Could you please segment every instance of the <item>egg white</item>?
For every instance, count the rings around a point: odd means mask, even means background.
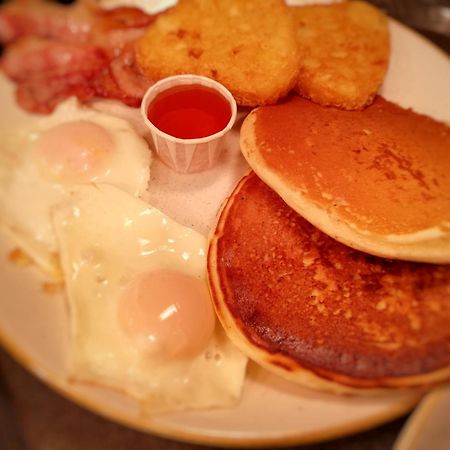
[[[150,0],[152,1],[144,0],[96,0],[98,5],[103,9],[107,10],[122,7],[134,7],[139,9],[143,11],[148,14],[156,14],[161,12],[168,8],[176,5],[178,0]]]
[[[168,269],[183,273],[206,282],[206,238],[196,232],[177,223],[155,208],[110,185],[83,185],[75,188],[69,202],[55,211],[53,222],[59,242],[71,321],[71,379],[114,387],[142,401],[145,410],[151,413],[170,410],[232,405],[239,397],[244,378],[247,359],[226,337],[218,322],[205,350],[193,357],[173,358],[148,353],[128,339],[118,322],[119,300],[127,284],[140,274],[155,270]]]
[[[0,130],[0,225],[14,240],[19,247],[31,257],[38,266],[53,277],[61,277],[57,255],[58,249],[50,217],[52,209],[67,198],[69,188],[76,180],[53,179],[43,168],[43,163],[36,148],[43,133],[65,123],[79,121],[93,123],[107,130],[112,138],[113,146],[106,162],[106,170],[94,178],[96,182],[110,183],[137,197],[144,196],[147,191],[150,173],[151,153],[145,140],[137,135],[128,123],[124,120],[101,113],[80,105],[74,97],[61,104],[52,114],[45,116],[29,116],[29,120],[21,124],[20,128],[9,130],[3,126]],[[67,143],[62,139],[61,148]]]

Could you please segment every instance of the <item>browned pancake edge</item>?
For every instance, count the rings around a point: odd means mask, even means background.
[[[254,109],[244,121],[241,131],[241,150],[252,169],[294,209],[319,229],[343,243],[365,252],[384,257],[436,263],[450,263],[450,128],[446,125],[377,97],[372,105],[361,111],[345,111],[318,105],[297,96],[293,96],[278,105]]]
[[[372,394],[391,389],[425,387],[450,379],[450,267],[381,259],[354,250],[335,241],[316,229],[292,210],[272,191],[259,180],[253,172],[242,179],[222,208],[216,229],[211,237],[208,255],[208,271],[210,288],[218,316],[230,339],[253,360],[269,370],[285,378],[315,389],[343,393]],[[298,235],[298,229],[307,230],[313,240],[298,238],[308,250],[304,254],[306,269],[315,271],[295,277],[290,267],[299,256],[290,256],[289,239]],[[251,189],[270,197],[269,208],[263,210],[257,222],[248,223],[242,202],[252,202]],[[334,282],[343,288],[335,292],[327,284]],[[240,235],[235,229],[251,227]],[[280,247],[278,239],[290,238]],[[307,279],[319,277],[312,286]],[[320,253],[315,247],[314,240],[320,243]],[[350,274],[363,278],[355,282]],[[269,288],[269,301],[263,298]],[[275,261],[283,251],[285,256]],[[275,262],[270,263],[271,253]],[[271,300],[277,303],[269,307]],[[246,256],[237,256],[242,251]],[[272,223],[268,229],[267,220]]]

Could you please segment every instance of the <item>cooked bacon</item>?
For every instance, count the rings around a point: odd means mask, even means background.
[[[88,42],[106,49],[117,49],[138,38],[149,24],[154,20],[154,16],[148,15],[136,8],[122,7],[107,11],[96,8],[87,0],[76,3],[70,6],[64,6],[50,3],[40,0],[33,0],[22,3],[10,3],[0,9],[0,42],[6,44],[25,36],[36,36],[61,40],[65,42]]]
[[[87,101],[96,95],[96,91],[93,85],[97,76],[103,72],[109,70],[109,60],[105,53],[98,47],[87,44],[64,43],[41,38],[27,37],[20,40],[8,48],[2,60],[2,67],[6,74],[17,83],[17,100],[24,109],[35,112],[46,113],[51,112],[58,103],[71,95],[75,95],[82,101]]]
[[[85,102],[95,97],[97,93],[92,85],[92,79],[87,78],[84,74],[68,74],[63,77],[59,77],[33,78],[29,80],[22,81],[17,84],[16,98],[20,106],[26,110],[32,112],[46,114],[51,113],[59,103],[70,96],[76,96],[80,101]]]
[[[99,77],[95,78],[92,83],[97,97],[103,98],[116,99],[129,106],[135,107],[139,106],[142,97],[137,97],[130,95],[121,88],[112,74],[110,68],[108,70],[100,74]]]
[[[151,83],[143,76],[135,65],[133,45],[155,18],[135,8],[126,7],[105,11],[95,8],[90,0],[82,0],[71,6],[52,4],[38,0],[29,0],[15,4],[13,3],[0,8],[0,41],[9,44],[1,62],[1,66],[7,75],[17,82],[17,100],[22,107],[33,112],[48,113],[62,100],[74,94],[82,101],[86,101],[95,96],[117,99],[128,105],[138,106],[144,92]]]
[[[8,47],[2,60],[2,67],[6,74],[12,79],[16,81],[21,81],[38,77],[42,79],[47,78],[61,77],[66,75],[75,74],[84,74],[91,76],[99,72],[109,65],[109,60],[104,51],[96,46],[84,43],[66,43],[40,38],[28,37],[22,39]]]
[[[84,2],[78,3],[69,7],[43,1],[33,1],[9,3],[1,8],[0,13],[0,42],[6,44],[11,42],[24,36],[36,36],[61,39],[65,41],[75,41],[86,40],[92,28],[94,20],[93,14]]]
[[[99,24],[97,28],[101,33],[109,30],[116,29],[144,28],[154,21],[155,16],[146,14],[139,9],[131,7],[119,7],[114,9],[108,10],[95,9],[95,14]]]
[[[86,101],[95,96],[116,99],[130,106],[138,106],[143,95],[150,83],[145,77],[140,74],[134,63],[134,53],[131,46],[124,51],[112,61],[102,49],[93,45],[87,44],[64,43],[46,39],[29,37],[22,39],[9,47],[2,60],[2,67],[6,74],[17,83],[17,98],[19,103],[24,109],[35,112],[46,113],[51,112],[58,103],[71,95],[75,95],[82,101]]]
[[[131,28],[129,29],[116,29],[103,33],[94,32],[91,42],[100,47],[112,58],[118,57],[121,53],[123,49],[132,44],[145,32],[145,28]]]
[[[110,67],[112,76],[122,91],[128,94],[128,96],[136,99],[138,105],[146,91],[151,84],[151,81],[141,74],[136,64],[134,51],[132,46],[128,46],[120,55],[111,62]]]

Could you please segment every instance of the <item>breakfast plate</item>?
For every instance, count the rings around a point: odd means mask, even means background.
[[[74,401],[99,414],[136,429],[184,441],[225,446],[279,446],[325,440],[367,429],[402,415],[415,406],[421,396],[420,392],[406,391],[375,397],[345,397],[311,391],[282,380],[250,363],[240,403],[232,408],[168,413],[150,417],[143,414],[137,402],[121,393],[95,385],[76,383],[67,378],[67,365],[69,342],[69,320],[67,306],[61,290],[51,285],[32,267],[22,267],[11,263],[9,256],[14,248],[3,237],[0,242],[0,342],[19,362],[47,384]],[[249,170],[240,152],[238,136],[240,123],[245,112],[241,110],[241,116],[228,138],[226,149],[217,166],[209,171],[195,175],[181,175],[173,172],[156,159],[152,165],[149,202],[180,223],[206,235],[213,225],[218,208],[239,178]],[[415,33],[392,20],[390,24],[392,40],[391,63],[381,94],[390,100],[443,121],[450,122],[450,85],[450,60],[446,55]],[[0,125],[25,123],[28,117],[16,107],[13,97],[13,87],[6,79],[0,78],[0,92],[3,100],[0,109]],[[129,109],[127,113],[134,121],[137,112]],[[106,104],[99,103],[94,106],[100,109]],[[126,114],[122,108],[118,114]]]

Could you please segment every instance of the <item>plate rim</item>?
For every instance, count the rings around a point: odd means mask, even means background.
[[[405,399],[400,400],[384,412],[374,414],[368,417],[353,421],[344,425],[338,425],[319,431],[305,433],[301,432],[284,436],[265,437],[261,438],[247,437],[223,436],[216,433],[201,433],[182,431],[175,427],[160,425],[148,418],[141,416],[131,419],[126,414],[122,414],[116,409],[107,411],[103,404],[66,388],[65,382],[59,382],[56,378],[52,378],[47,370],[41,370],[37,364],[33,363],[32,358],[0,328],[0,344],[16,362],[43,383],[64,398],[89,411],[106,419],[143,433],[150,434],[163,438],[191,444],[219,446],[230,448],[266,448],[274,446],[281,447],[287,447],[293,445],[302,445],[322,442],[339,438],[365,431],[405,415],[414,408],[425,394],[418,392]]]

